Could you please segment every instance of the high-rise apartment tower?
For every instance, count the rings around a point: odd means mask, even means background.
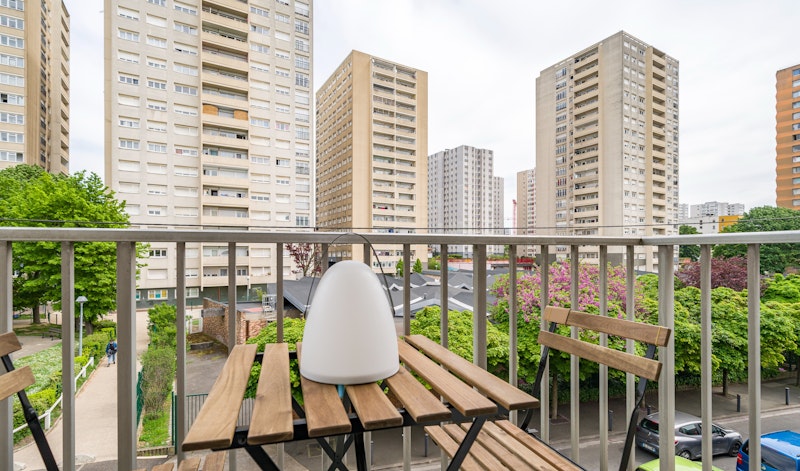
[[[430,232],[449,234],[475,234],[486,235],[503,233],[503,178],[494,176],[493,169],[494,156],[491,150],[464,145],[451,149],[447,149],[428,156],[428,201],[427,210]],[[471,257],[473,245],[466,245],[452,245],[447,248],[451,253]],[[493,253],[502,253],[503,246],[492,246],[486,249]]]
[[[106,181],[126,202],[133,225],[150,228],[181,227],[261,231],[311,226],[313,220],[311,171],[312,165],[312,12],[309,0],[105,0]],[[228,283],[227,244],[207,244],[187,247],[187,289],[190,302],[198,302],[201,295],[224,299]],[[165,244],[151,246],[147,266],[142,269],[137,296],[144,302],[175,297],[174,248]],[[241,295],[274,279],[276,254],[273,247],[255,244],[237,247],[236,283]],[[288,259],[283,263],[288,275],[291,265]]]
[[[679,114],[678,60],[624,32],[620,32],[566,58],[541,72],[536,81],[536,203],[537,233],[559,235],[643,236],[677,234],[678,198],[678,136]],[[656,251],[646,247],[636,253],[636,269],[655,271],[658,265]],[[597,264],[599,255],[597,247],[581,247],[580,258]],[[621,263],[624,248],[611,248],[608,259],[613,263]],[[566,247],[556,247],[558,257],[567,257]]]
[[[69,96],[70,76],[69,59],[70,17],[62,0],[42,0],[38,2],[18,0],[0,0],[0,169],[19,164],[37,165],[51,173],[69,175]]]
[[[776,206],[794,209],[800,209],[800,64],[780,70],[776,74]]]
[[[427,228],[427,112],[428,78],[426,72],[353,50],[317,91],[317,147],[316,202],[317,226],[324,231],[346,230],[401,233],[413,233]],[[379,251],[380,262],[372,260],[373,268],[393,273],[402,252],[400,247],[381,247]],[[349,246],[331,247],[330,257],[334,260],[362,259],[362,250]],[[426,246],[413,246],[412,262],[418,258],[424,262],[427,258]]]
[[[515,234],[522,235],[531,235],[536,233],[535,193],[536,189],[535,184],[535,177],[536,171],[535,168],[517,172],[516,193],[516,223]],[[520,246],[517,251],[518,255],[531,256],[538,251],[536,247],[532,246]]]

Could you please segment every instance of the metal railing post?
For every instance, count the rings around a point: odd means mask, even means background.
[[[540,391],[540,434],[543,441],[549,442],[550,438],[550,424],[549,420],[550,402],[550,387],[549,382],[550,376],[549,369],[549,361],[545,366],[543,373]],[[545,308],[549,303],[549,246],[542,244],[541,249],[540,274],[540,330],[547,330],[548,328],[543,315]],[[540,355],[544,350],[546,346],[540,346]],[[546,359],[540,356],[540,362]]]
[[[670,471],[674,469],[674,418],[675,398],[674,377],[675,373],[674,354],[674,335],[670,335],[666,348],[660,346],[658,356],[663,365],[658,383],[660,420],[659,449],[660,467],[661,471]],[[674,245],[661,245],[658,247],[659,277],[658,291],[659,295],[659,325],[667,328],[674,332],[674,263],[673,259]]]
[[[632,244],[626,247],[626,316],[628,320],[635,321],[635,248]],[[636,397],[636,382],[633,373],[626,373],[626,417],[631,417],[634,413]],[[633,339],[626,339],[626,351],[631,354],[635,354],[635,347]],[[628,465],[628,471],[632,471],[634,466],[634,460],[629,460]]]
[[[448,245],[443,243],[440,247],[440,290],[441,306],[440,329],[440,344],[446,348],[448,347],[449,333],[449,305],[448,266]]]
[[[747,281],[748,303],[748,403],[750,448],[749,467],[750,471],[759,471],[761,464],[761,449],[760,445],[761,431],[761,365],[760,312],[760,244],[748,244],[747,251]]]
[[[62,432],[63,436],[62,461],[62,466],[65,471],[74,470],[76,453],[75,448],[75,400],[76,388],[74,368],[75,345],[74,332],[75,323],[74,312],[75,307],[74,280],[74,259],[75,251],[73,242],[61,242],[61,271],[62,281],[61,285],[62,307],[62,384],[63,390],[62,411],[63,421]]]
[[[517,295],[517,267],[516,246],[512,244],[508,246],[509,260],[509,362],[509,383],[516,388],[518,381],[518,358],[517,354],[518,346],[518,338],[517,327],[518,318]],[[511,411],[509,414],[510,421],[515,424],[517,423],[517,411]]]
[[[579,357],[571,353],[570,358],[570,421],[571,459],[576,462],[579,462],[580,422],[580,398]],[[571,277],[570,290],[570,299],[571,309],[580,310],[578,298],[579,288],[579,272],[580,268],[579,255],[579,245],[572,245],[570,259],[570,273]],[[578,327],[570,327],[571,333],[571,338],[576,339],[579,337]]]
[[[176,412],[176,434],[174,438],[176,446],[178,463],[182,462],[186,455],[180,447],[187,432],[186,409],[186,334],[186,262],[185,258],[186,248],[185,242],[177,242],[176,247],[176,299],[177,303],[176,330],[177,339],[176,348],[177,353],[176,370],[176,399],[177,403]]]
[[[700,260],[701,264],[700,271],[701,337],[701,412],[702,430],[711,430],[712,404],[712,331],[711,286],[711,245],[701,245],[700,250]],[[710,471],[712,458],[712,433],[704,433],[701,439],[702,443],[701,448],[703,466]]]
[[[13,295],[12,283],[13,279],[12,254],[12,241],[0,241],[0,334],[11,332],[13,328]],[[0,400],[0,469],[14,469],[13,460],[13,415],[12,402],[15,396]]]
[[[228,336],[227,341],[228,355],[230,355],[233,349],[237,345],[238,339],[237,305],[236,294],[237,290],[236,281],[236,242],[228,242],[228,288],[227,292],[228,302],[228,313],[227,326]],[[236,460],[236,453],[232,452],[228,454],[229,458],[229,467],[230,471],[236,471],[237,467]],[[282,261],[283,255],[282,251],[277,254],[278,260]],[[278,276],[283,275],[280,272]]]
[[[137,444],[136,401],[136,304],[135,296],[136,266],[136,242],[117,242],[117,340],[120,347],[117,362],[117,373],[118,459],[118,469],[125,471],[135,469]],[[64,321],[71,319],[74,325],[74,315],[64,314]]]
[[[487,299],[486,286],[486,254],[487,246],[483,244],[473,246],[474,255],[473,264],[473,348],[473,363],[484,369],[487,369],[487,310],[486,303]]]
[[[608,444],[609,432],[611,424],[608,401],[608,367],[601,363],[599,367],[599,430],[600,444]],[[604,316],[608,316],[608,247],[604,245],[599,247],[599,315]],[[600,471],[608,471],[608,446],[600,446]],[[605,333],[600,333],[599,344],[604,347],[608,347],[608,335]]]

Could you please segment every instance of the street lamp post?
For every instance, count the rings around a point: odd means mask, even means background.
[[[79,356],[82,356],[82,348],[83,328],[84,324],[83,319],[84,319],[83,314],[83,304],[89,300],[84,296],[79,296],[76,300],[80,305],[80,311],[79,334]]]

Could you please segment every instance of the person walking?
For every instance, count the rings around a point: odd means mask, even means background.
[[[106,347],[107,363],[107,368],[112,363],[116,363],[117,344],[116,339],[111,339],[108,343]]]

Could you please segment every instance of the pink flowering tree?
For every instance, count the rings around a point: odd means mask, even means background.
[[[532,387],[540,358],[540,348],[537,340],[539,331],[541,307],[541,272],[536,270],[530,274],[520,275],[517,280],[518,334],[518,372],[521,387]],[[599,285],[600,267],[596,265],[578,264],[578,304],[574,309],[592,313],[599,313],[600,298]],[[560,261],[549,266],[548,303],[553,306],[570,307],[571,265],[569,261]],[[626,317],[626,273],[623,267],[608,265],[608,292],[607,297],[608,315],[622,318]],[[493,320],[501,330],[508,330],[509,286],[508,276],[503,276],[496,281],[490,290],[498,299],[492,310]],[[569,355],[553,351],[551,355],[552,390],[551,417],[557,417],[558,391],[558,377],[567,378],[569,374]],[[645,317],[649,312],[645,306],[641,289],[636,283],[634,297],[638,317]],[[597,373],[597,363],[582,361],[580,369],[581,381]],[[624,374],[611,371],[612,382],[623,384]],[[583,339],[598,342],[597,335],[593,332],[580,332]],[[624,349],[624,343],[618,339],[609,339],[609,345]],[[568,334],[568,329],[562,326],[563,334]]]

